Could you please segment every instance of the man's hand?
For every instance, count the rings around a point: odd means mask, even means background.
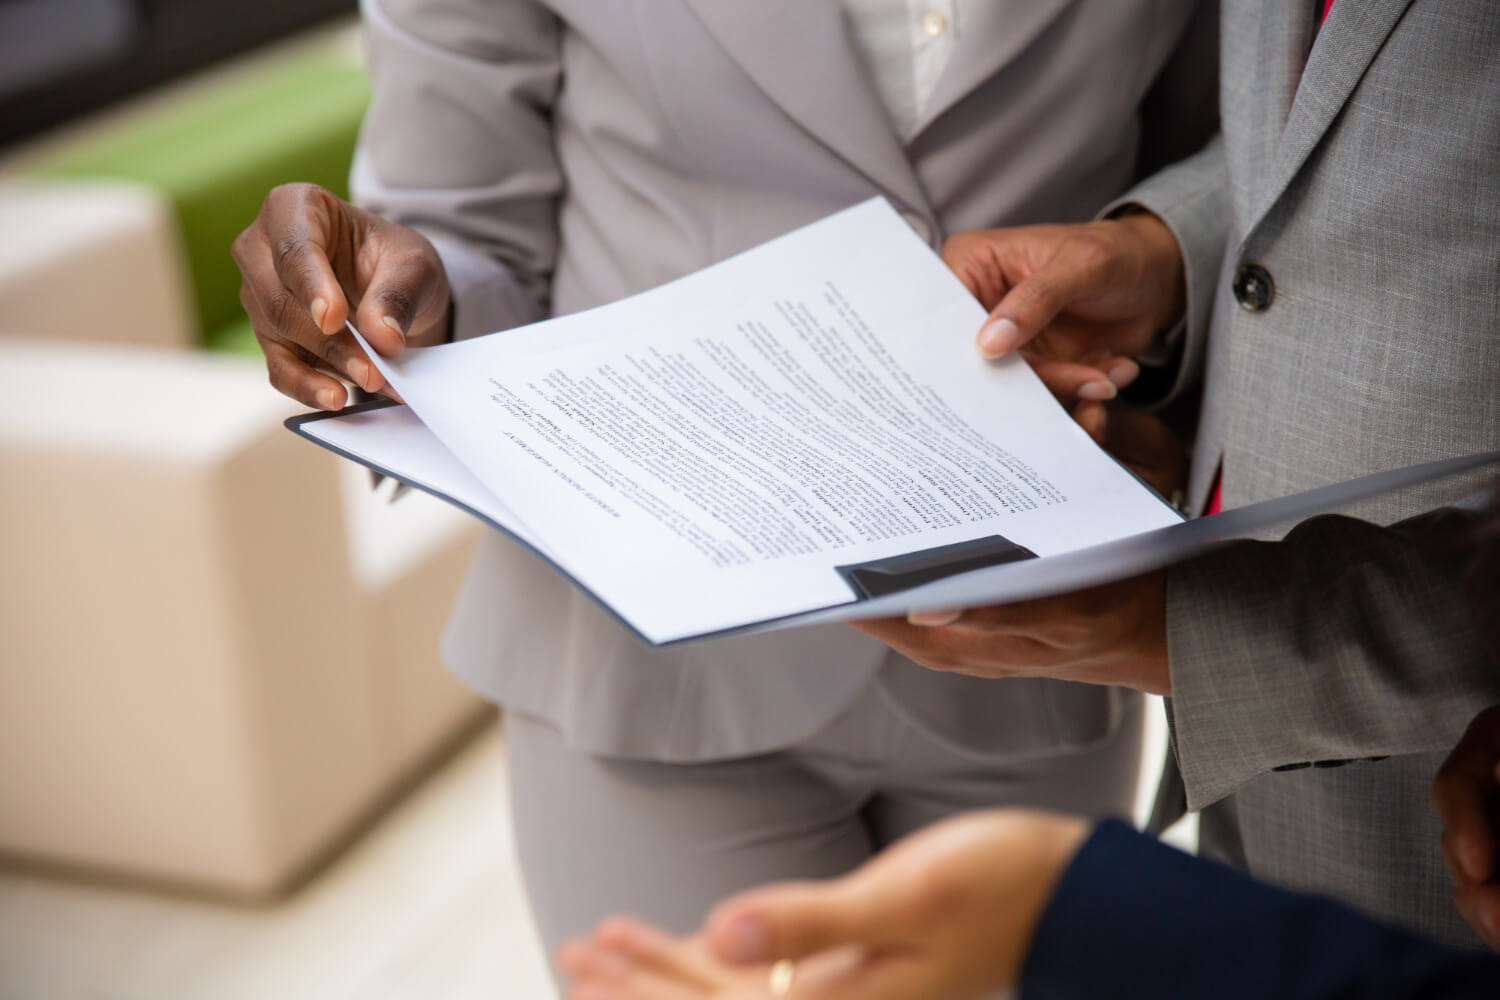
[[[855,621],[849,624],[928,668],[983,677],[1045,677],[1088,683],[1125,686],[1149,693],[1170,695],[1170,686],[1165,619],[1165,573],[1160,571],[1088,590],[1019,603],[958,611],[913,612],[908,618]]]
[[[1166,423],[1154,414],[1124,406],[1112,406],[1106,409],[1102,407],[1098,425],[1083,427],[1106,451],[1169,501],[1186,486],[1189,461],[1189,450]]]
[[[1173,326],[1183,315],[1186,296],[1181,253],[1171,231],[1156,216],[1144,213],[1084,224],[1037,226],[958,233],[943,248],[943,259],[991,314],[977,335],[977,347],[987,357],[998,358],[1018,349],[1065,406],[1073,410],[1079,401],[1095,404],[1110,399],[1140,371],[1132,359],[1146,350],[1158,333]],[[1079,422],[1085,422],[1094,407],[1085,407]]]
[[[422,235],[339,200],[326,190],[310,184],[289,184],[270,191],[255,221],[234,242],[232,252],[243,276],[240,296],[264,353],[272,386],[309,406],[337,411],[346,403],[345,387],[324,371],[333,371],[371,393],[386,390],[385,381],[344,327],[355,309],[354,326],[382,356],[395,356],[407,346],[424,346],[448,340],[451,298],[445,270],[434,248]]]
[[[610,920],[588,941],[565,946],[560,962],[574,981],[569,1000],[734,1000],[771,997],[772,963],[797,962],[780,995],[803,1000],[975,1000],[1016,986],[1037,924],[1064,872],[1092,826],[1085,820],[1037,812],[995,811],[969,814],[939,823],[903,840],[847,876],[822,883],[790,883],[753,890],[718,905],[696,938],[678,940],[630,920]]]
[[[1442,853],[1455,887],[1455,903],[1464,917],[1493,949],[1500,950],[1500,705],[1481,712],[1470,724],[1466,732],[1437,773],[1431,792],[1433,806],[1443,823]]]

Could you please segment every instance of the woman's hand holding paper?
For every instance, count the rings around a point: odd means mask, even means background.
[[[388,391],[385,381],[344,327],[351,320],[377,352],[390,357],[410,346],[425,346],[449,339],[451,297],[445,269],[432,244],[419,233],[344,202],[316,185],[292,183],[270,191],[256,220],[234,241],[233,254],[244,276],[240,296],[265,355],[272,386],[307,405],[330,410],[341,409],[348,394],[330,371],[371,392]]]

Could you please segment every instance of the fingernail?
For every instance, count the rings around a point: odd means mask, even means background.
[[[741,914],[733,919],[726,929],[719,949],[724,958],[737,963],[753,963],[763,961],[770,947],[769,929],[763,919],[753,914]]]
[[[347,392],[342,389],[327,388],[318,392],[316,399],[319,405],[326,410],[333,411],[342,409],[348,400]]]
[[[914,611],[909,613],[908,622],[913,625],[928,627],[939,627],[949,625],[957,621],[961,617],[962,611],[951,609],[935,609],[937,610]]]
[[[317,297],[310,303],[310,310],[312,317],[320,330],[324,329],[329,306],[328,302],[321,297]]]
[[[1118,390],[1112,382],[1106,381],[1104,382],[1087,382],[1079,388],[1077,394],[1080,399],[1099,401],[1105,401],[1113,399],[1118,395]]]
[[[1020,332],[1016,323],[1008,318],[1002,317],[990,320],[983,325],[977,336],[976,345],[981,354],[990,358],[998,358],[1015,349],[1020,338]]]
[[[351,380],[364,389],[368,389],[372,379],[372,368],[368,361],[361,359],[353,359],[349,362],[347,373]]]
[[[388,315],[383,317],[383,322],[396,333],[404,338],[405,332],[402,326],[394,317]]]
[[[1107,376],[1112,384],[1119,389],[1123,389],[1133,382],[1140,374],[1140,366],[1135,362],[1127,359],[1112,366],[1107,374]]]

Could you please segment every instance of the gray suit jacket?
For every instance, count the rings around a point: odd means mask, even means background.
[[[1189,262],[1190,319],[1177,393],[1205,379],[1189,501],[1199,510],[1222,462],[1224,506],[1237,506],[1388,468],[1500,447],[1500,7],[1487,0],[1339,0],[1317,36],[1313,6],[1303,0],[1231,0],[1223,6],[1222,142],[1150,180],[1129,197],[1159,212],[1175,230]],[[1190,808],[1203,808],[1203,846],[1283,885],[1340,895],[1384,917],[1454,941],[1473,940],[1452,905],[1426,789],[1442,756],[1480,707],[1500,701],[1500,667],[1487,657],[1459,591],[1455,556],[1433,543],[1458,514],[1419,515],[1477,490],[1477,475],[1365,503],[1352,512],[1364,521],[1330,518],[1303,524],[1280,542],[1238,544],[1168,574],[1173,746]],[[1246,265],[1259,265],[1274,283],[1274,298],[1257,312],[1240,305],[1232,287]]]
[[[369,207],[428,233],[442,255],[455,294],[457,336],[471,336],[599,304],[667,281],[875,194],[885,195],[934,247],[951,231],[1007,224],[1086,219],[1138,178],[1147,94],[1158,79],[1176,83],[1153,91],[1170,120],[1154,134],[1182,143],[1208,138],[1201,111],[1213,111],[1211,65],[1212,35],[1190,34],[1193,0],[1037,0],[979,5],[913,139],[899,141],[851,42],[836,0],[364,0],[374,94],[353,175],[356,197]],[[685,761],[753,754],[792,744],[821,729],[870,682],[888,651],[849,629],[825,627],[653,652],[520,548],[497,536],[485,540],[457,605],[444,645],[449,665],[481,693],[557,724],[574,747],[605,754]],[[1120,693],[1042,681],[1011,682],[976,693],[977,684],[933,675],[903,680],[907,707],[986,750],[1035,755],[1106,738],[1126,703]],[[1198,29],[1212,29],[1211,4],[1198,4]]]

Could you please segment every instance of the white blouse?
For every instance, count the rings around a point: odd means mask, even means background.
[[[902,141],[909,139],[957,45],[965,13],[982,0],[841,0],[851,28],[853,40],[864,58],[882,100]]]

